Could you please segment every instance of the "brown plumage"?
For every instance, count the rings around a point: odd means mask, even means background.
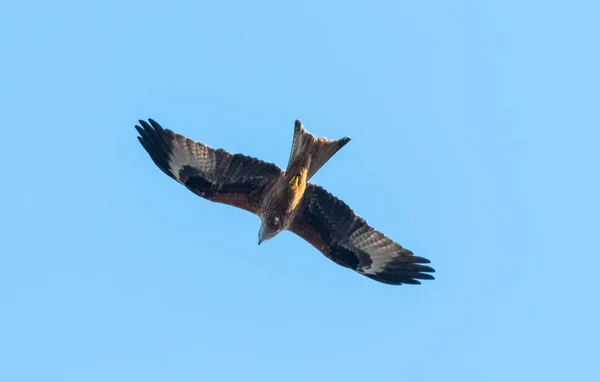
[[[318,138],[306,131],[299,120],[295,121],[294,136],[289,162],[285,171],[273,164],[239,154],[232,154],[222,149],[215,149],[163,128],[150,118],[149,123],[141,120],[136,128],[140,135],[138,139],[158,167],[164,172],[199,196],[212,201],[227,204],[247,210],[261,217],[259,244],[286,229],[305,239],[334,262],[380,282],[391,284],[420,284],[419,279],[433,279],[434,269],[423,264],[430,263],[426,258],[414,256],[410,250],[404,248],[370,226],[344,203],[320,187],[309,182],[310,178],[341,148],[350,141],[348,137],[336,140]]]

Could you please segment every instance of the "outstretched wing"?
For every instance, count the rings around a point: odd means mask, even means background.
[[[380,282],[397,285],[402,284],[420,284],[419,280],[430,280],[435,278],[428,273],[435,272],[433,268],[421,264],[430,263],[427,259],[415,256],[410,250],[404,248],[367,224],[365,220],[356,215],[349,206],[329,193],[319,186],[310,183],[306,190],[303,201],[294,224],[288,229],[309,242],[334,262]]]
[[[278,166],[250,157],[239,154],[232,154],[222,149],[215,149],[163,128],[155,120],[149,119],[149,123],[139,120],[141,126],[135,126],[140,135],[138,139],[155,163],[161,170],[196,194],[211,201],[223,203],[238,207],[254,213],[258,212],[264,189],[283,172]]]

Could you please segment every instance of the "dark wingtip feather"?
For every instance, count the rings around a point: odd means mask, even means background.
[[[142,126],[145,130],[150,130],[153,128],[144,120],[138,120],[138,121]]]
[[[158,131],[161,132],[165,131],[164,130],[161,125],[154,120],[150,118],[148,120],[153,128]]]
[[[431,267],[423,265],[418,265],[420,266],[416,269],[421,272],[435,273],[435,269]]]
[[[424,280],[433,280],[435,279],[434,276],[431,275],[426,273],[418,273],[418,275],[413,277]]]
[[[392,285],[401,285],[405,284],[414,285],[421,285],[421,282],[418,280],[410,278],[395,279],[393,278],[382,278],[378,276],[366,275],[370,278],[374,280],[385,284]]]
[[[416,263],[429,264],[430,262],[431,261],[427,259],[422,257],[416,256],[411,256],[407,259],[410,259],[409,262]]]
[[[365,274],[374,280],[393,285],[409,284],[416,285],[421,284],[420,280],[435,280],[434,276],[430,274],[436,272],[431,266],[421,265],[424,263],[429,263],[429,260],[420,257],[412,256],[401,256],[396,258],[392,262],[386,265],[379,273],[371,275]]]
[[[147,133],[146,132],[145,129],[144,129],[140,126],[139,125],[135,125],[135,128],[140,135],[142,136]]]
[[[170,140],[165,135],[165,131],[158,123],[149,118],[150,124],[143,120],[139,120],[140,125],[135,125],[135,128],[139,134],[138,139],[142,146],[148,153],[155,164],[164,172],[174,179],[174,175],[170,172],[169,164],[171,153],[171,149]]]

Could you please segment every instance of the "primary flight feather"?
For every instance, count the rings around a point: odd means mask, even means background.
[[[273,237],[283,230],[288,230],[303,238],[334,262],[380,282],[397,285],[404,284],[420,284],[420,280],[432,280],[434,269],[426,265],[429,261],[412,253],[370,226],[344,203],[321,187],[309,182],[310,178],[341,148],[350,141],[348,137],[336,140],[318,138],[306,131],[299,119],[295,121],[293,142],[288,165],[285,171],[273,164],[240,154],[232,154],[222,149],[215,149],[163,128],[155,120],[150,119],[135,126],[139,134],[138,139],[156,165],[166,174],[199,196],[212,201],[228,204],[256,214],[261,220],[258,243]]]

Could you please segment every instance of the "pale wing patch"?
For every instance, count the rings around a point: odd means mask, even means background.
[[[402,250],[400,246],[379,232],[371,229],[365,224],[350,235],[344,246],[351,250],[359,250],[368,254],[372,261],[372,263],[360,268],[362,273],[374,275],[383,271],[387,265],[393,261],[394,257],[398,256]]]
[[[190,166],[200,171],[205,176],[214,173],[215,165],[214,153],[211,158],[211,150],[207,146],[191,140],[176,135],[173,139],[173,146],[169,162],[169,169],[177,181],[183,184],[180,173],[184,166]]]

